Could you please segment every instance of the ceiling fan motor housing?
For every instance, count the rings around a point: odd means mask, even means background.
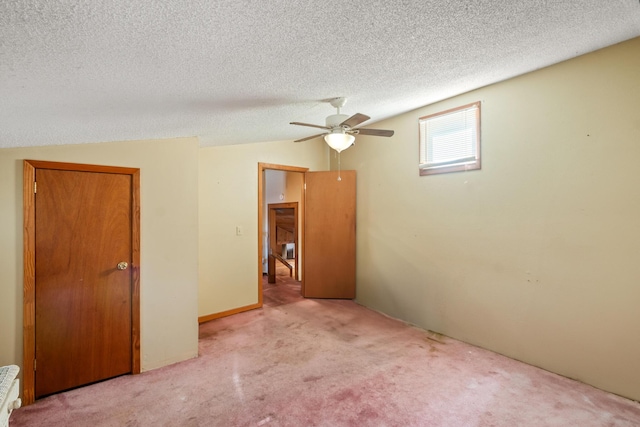
[[[331,128],[340,127],[338,126],[349,118],[349,115],[343,114],[333,114],[335,115],[331,115],[326,118],[326,126]]]

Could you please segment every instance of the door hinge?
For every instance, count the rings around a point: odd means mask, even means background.
[[[37,182],[34,181],[34,194],[37,193]]]
[[[36,364],[37,360],[35,358],[34,360],[34,371],[36,371]]]

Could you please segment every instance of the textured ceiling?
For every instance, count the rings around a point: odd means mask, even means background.
[[[636,0],[476,0],[472,1],[412,0],[355,0],[348,2],[334,0],[264,1],[238,0],[113,0],[85,2],[68,0],[4,0],[0,2],[0,147],[11,147],[173,137],[198,135],[203,146],[294,139],[315,133],[313,129],[288,125],[291,120],[322,124],[326,116],[336,111],[322,99],[344,96],[348,101],[342,112],[348,114],[360,112],[379,120],[482,86],[565,60],[609,45],[640,36],[640,2]]]

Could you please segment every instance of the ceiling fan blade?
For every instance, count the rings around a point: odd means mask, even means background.
[[[358,113],[357,113],[350,117],[340,124],[340,126],[354,127],[361,123],[370,119],[370,117],[366,115]]]
[[[318,134],[307,137],[293,141],[296,142],[300,142],[316,138],[328,134],[326,133],[320,133],[322,134]]]
[[[393,130],[371,129],[366,129],[362,128],[364,129],[356,129],[353,131],[357,131],[358,134],[363,135],[381,136],[386,137],[390,137],[394,135],[394,131]]]
[[[329,127],[320,125],[311,124],[299,122],[290,122],[291,125],[297,125],[302,126],[313,127],[323,129],[330,129]]]

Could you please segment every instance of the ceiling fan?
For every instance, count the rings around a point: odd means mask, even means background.
[[[340,97],[328,101],[333,107],[337,109],[337,113],[326,117],[326,126],[297,122],[292,122],[289,124],[325,129],[325,132],[293,141],[300,142],[323,136],[328,145],[339,153],[353,145],[355,140],[355,135],[365,135],[389,137],[393,136],[394,130],[389,130],[358,128],[354,127],[370,119],[367,115],[357,113],[351,116],[344,114],[340,114],[340,109],[346,104],[346,98]]]

